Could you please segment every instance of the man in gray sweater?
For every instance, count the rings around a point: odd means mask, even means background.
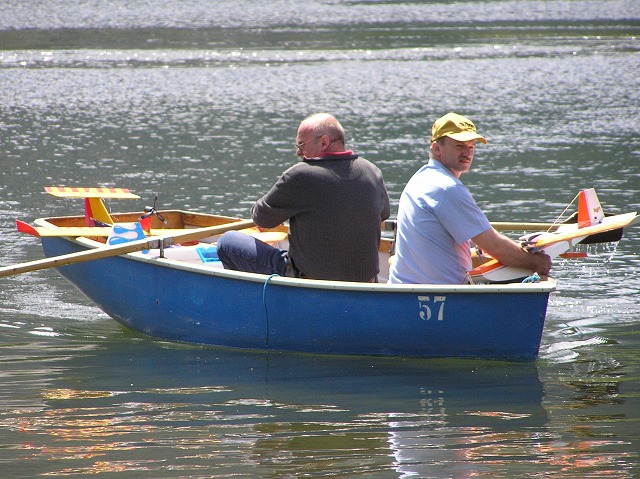
[[[375,281],[378,273],[378,250],[381,236],[380,223],[390,216],[389,198],[380,170],[370,162],[345,149],[345,132],[336,118],[326,113],[318,113],[305,119],[299,126],[296,139],[296,154],[303,160],[284,172],[268,193],[257,201],[252,209],[252,219],[258,227],[272,228],[288,220],[290,228],[289,251],[279,250],[248,235],[233,231],[225,233],[218,242],[218,254],[225,268],[264,274],[274,274],[304,278],[362,282]]]

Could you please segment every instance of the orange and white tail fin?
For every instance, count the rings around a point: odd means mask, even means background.
[[[582,190],[579,194],[578,203],[578,228],[583,228],[589,226],[597,225],[601,223],[604,217],[604,213],[594,188]]]

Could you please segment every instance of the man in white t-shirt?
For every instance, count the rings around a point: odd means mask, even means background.
[[[390,272],[389,283],[442,284],[462,284],[468,281],[468,272],[471,268],[471,241],[482,250],[506,265],[531,269],[541,275],[547,275],[552,265],[550,257],[542,252],[530,253],[522,249],[519,244],[496,231],[489,222],[459,178],[471,168],[476,141],[487,143],[486,139],[478,133],[474,124],[468,119],[455,113],[449,113],[433,123],[429,163],[421,168],[408,182],[401,196],[398,211],[396,249]]]

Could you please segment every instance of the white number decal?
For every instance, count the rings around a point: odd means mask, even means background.
[[[446,296],[433,296],[433,300],[431,296],[418,296],[419,314],[420,318],[426,321],[432,319],[433,313],[437,311],[437,320],[442,322],[444,315],[444,303],[446,299]]]

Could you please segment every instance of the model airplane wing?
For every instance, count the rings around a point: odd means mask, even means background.
[[[594,189],[588,189],[580,192],[578,206],[578,217],[576,223],[566,224],[561,225],[555,232],[534,233],[520,238],[523,246],[531,252],[543,251],[553,259],[559,256],[564,256],[573,251],[574,246],[580,243],[608,242],[620,240],[625,228],[640,222],[640,217],[634,212],[609,216],[605,216]],[[523,279],[535,273],[526,269],[504,265],[494,258],[469,271],[470,281],[479,283],[496,282],[511,282]],[[614,235],[605,233],[619,231]],[[576,257],[583,257],[587,254],[581,254]]]

